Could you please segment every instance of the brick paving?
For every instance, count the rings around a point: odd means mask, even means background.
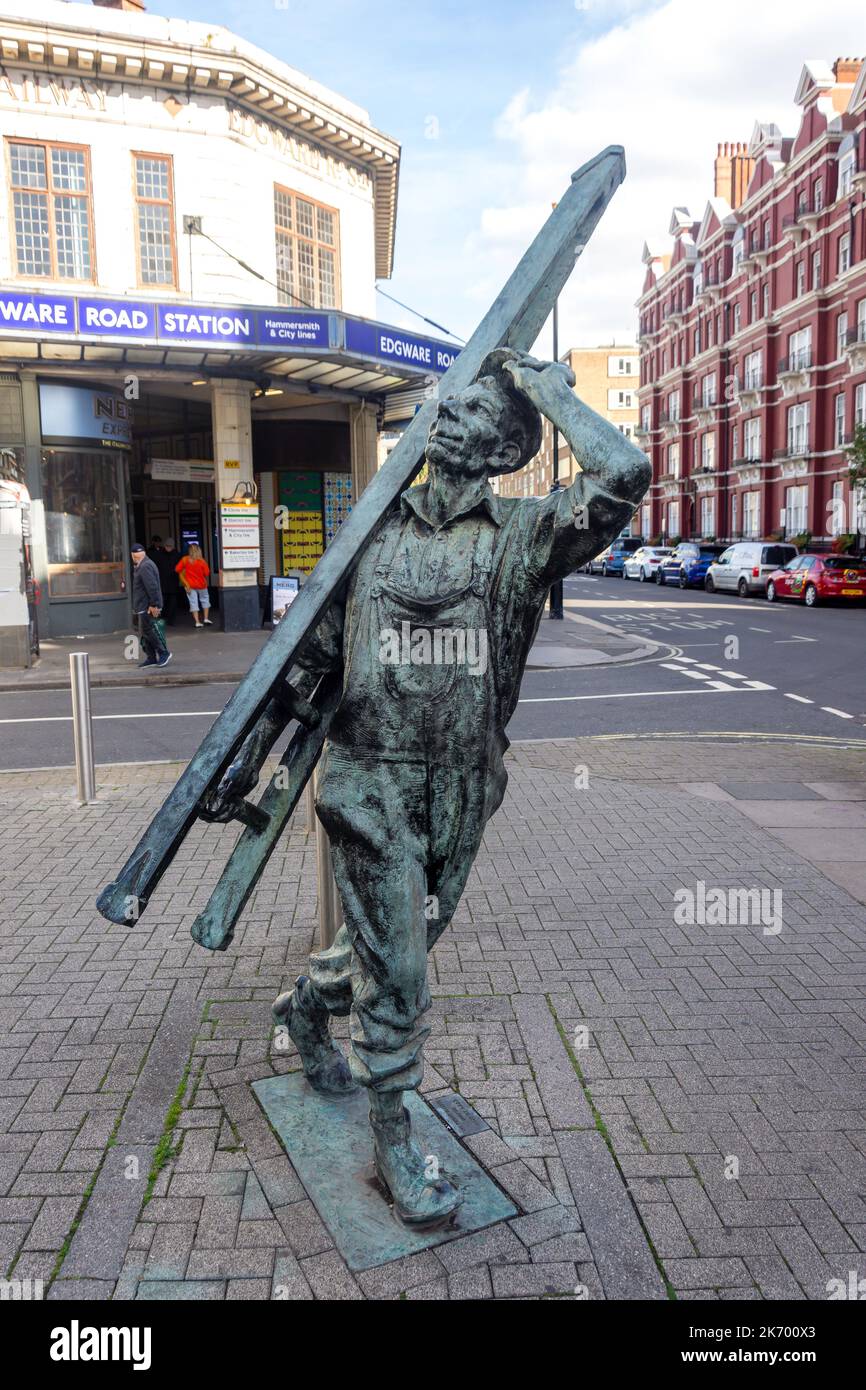
[[[314,850],[300,813],[253,898],[231,950],[214,956],[193,944],[187,931],[236,836],[231,829],[197,826],[136,928],[109,927],[92,905],[178,774],[166,765],[100,769],[100,801],[76,808],[67,772],[1,775],[3,914],[0,943],[0,1262],[7,1278],[43,1278],[51,1298],[129,1299],[827,1298],[827,1280],[866,1274],[866,1124],[864,1108],[866,909],[729,802],[711,803],[682,789],[684,783],[745,781],[864,784],[866,763],[857,748],[725,740],[587,739],[515,745],[507,803],[490,826],[457,917],[431,957],[432,1024],[424,1091],[458,1090],[490,1126],[465,1141],[521,1209],[513,1220],[367,1272],[350,1274],[250,1091],[250,1081],[297,1067],[297,1057],[274,1050],[269,1003],[303,967],[315,934]],[[676,925],[673,894],[699,880],[712,887],[783,888],[783,930],[768,937],[757,924]]]

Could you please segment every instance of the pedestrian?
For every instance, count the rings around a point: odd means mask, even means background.
[[[193,542],[189,547],[187,553],[176,566],[176,570],[180,577],[181,584],[185,587],[190,608],[197,630],[204,625],[212,625],[209,615],[210,603],[208,587],[209,567],[202,554],[201,548]],[[200,609],[202,614],[202,620],[198,619]]]
[[[159,572],[163,598],[163,618],[168,625],[175,625],[178,598],[181,586],[177,570],[177,566],[181,559],[180,553],[175,547],[173,537],[167,537],[152,556]]]
[[[138,617],[141,646],[145,654],[145,660],[140,663],[140,668],[167,665],[172,659],[157,622],[161,614],[163,599],[157,566],[146,554],[144,546],[136,541],[130,548],[134,566],[132,597],[133,610]]]
[[[158,557],[162,549],[162,538],[157,534],[152,536],[150,545],[146,548],[146,556],[158,565]]]

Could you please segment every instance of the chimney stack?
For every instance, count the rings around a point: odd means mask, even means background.
[[[745,199],[751,177],[754,170],[755,161],[748,153],[748,145],[744,142],[724,142],[717,145],[717,154],[714,165],[714,188],[715,196],[723,198],[735,210]]]
[[[93,5],[99,7],[116,10],[134,12],[140,13],[146,11],[146,6],[143,0],[92,0]]]
[[[840,57],[833,63],[833,73],[837,84],[855,84],[863,61],[863,58],[844,58]]]

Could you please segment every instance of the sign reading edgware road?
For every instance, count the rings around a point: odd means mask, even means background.
[[[459,352],[459,348],[446,343],[419,337],[388,326],[359,320],[346,319],[346,347],[347,351],[398,362],[402,362],[425,371],[444,373],[452,364]]]
[[[335,312],[273,307],[185,304],[126,299],[121,300],[0,290],[0,335],[59,336],[165,346],[180,343],[268,352],[288,348],[303,352],[340,351],[404,366],[425,373],[444,374],[460,350],[444,341],[424,338],[384,325]]]

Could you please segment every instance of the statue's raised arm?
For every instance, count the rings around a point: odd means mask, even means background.
[[[531,547],[539,579],[549,584],[574,570],[605,547],[627,524],[651,482],[651,467],[646,455],[618,429],[581,401],[574,391],[574,375],[565,364],[539,361],[525,354],[515,354],[501,364],[517,388],[565,437],[581,470],[569,486],[537,503]]]

